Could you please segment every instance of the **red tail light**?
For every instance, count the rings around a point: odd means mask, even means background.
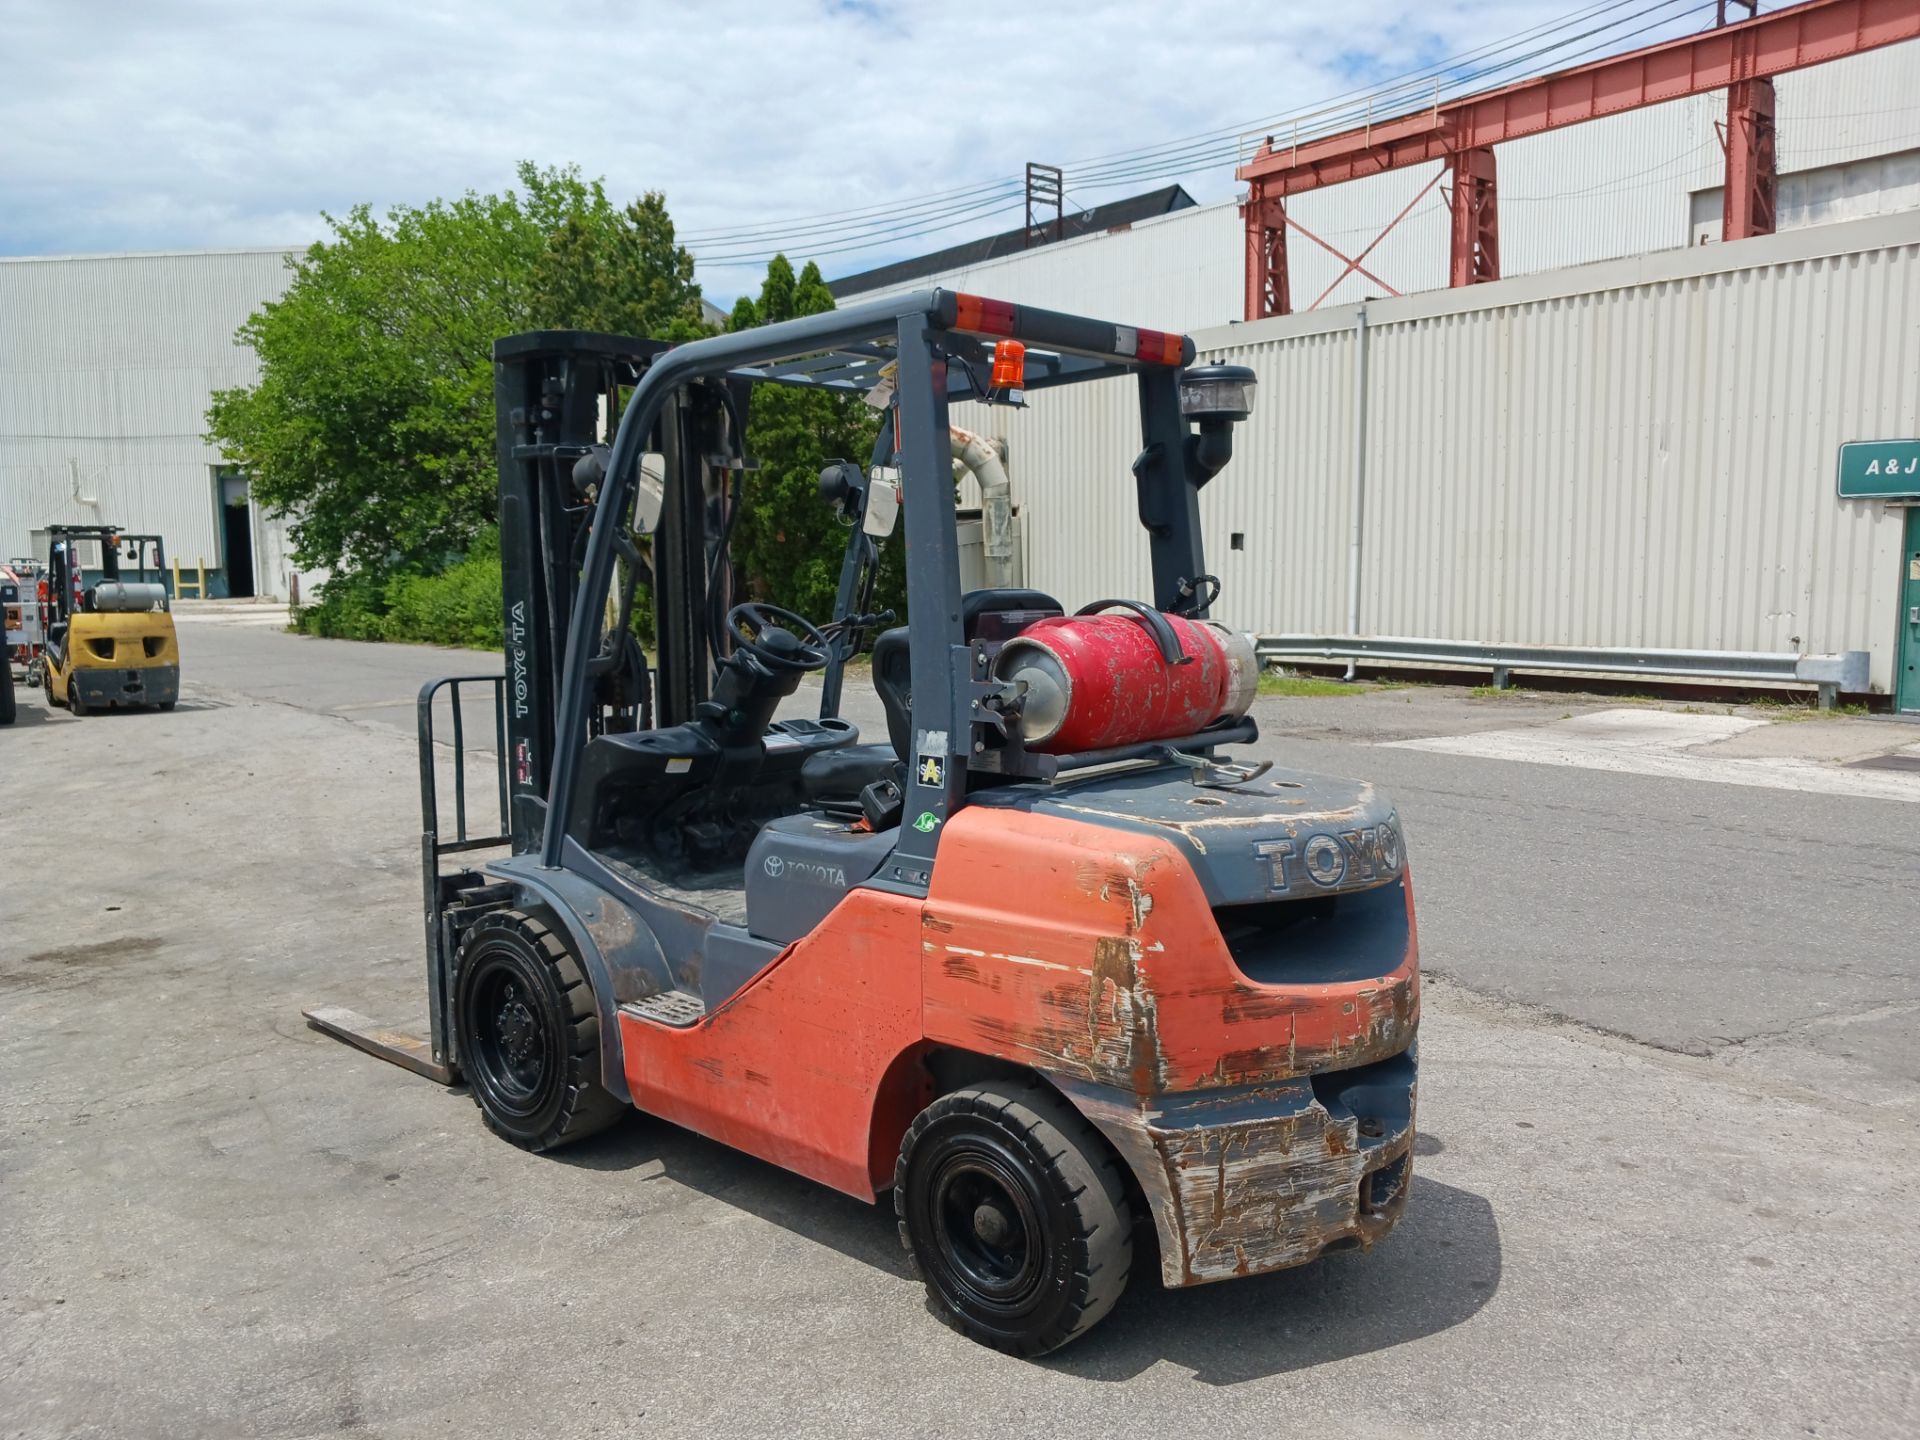
[[[1184,335],[1140,328],[1138,334],[1134,353],[1138,359],[1150,363],[1178,365],[1184,361]]]
[[[1015,307],[1009,302],[992,300],[965,293],[958,293],[955,298],[957,305],[955,328],[967,332],[1000,336],[1011,336],[1014,332]]]

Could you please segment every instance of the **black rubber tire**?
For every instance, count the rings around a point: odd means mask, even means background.
[[[0,725],[12,725],[16,720],[17,702],[12,669],[12,659],[10,654],[0,653]],[[5,649],[4,637],[0,635],[0,649]]]
[[[46,704],[50,711],[58,706],[59,702],[56,697],[51,668],[43,662],[40,668],[40,678]]]
[[[543,922],[522,912],[506,910],[486,914],[467,931],[456,956],[453,1017],[463,1073],[488,1129],[513,1144],[533,1152],[545,1151],[598,1132],[619,1120],[627,1107],[601,1085],[600,1026],[593,993],[571,951]]]
[[[1111,1310],[1127,1284],[1132,1262],[1133,1216],[1118,1159],[1093,1127],[1052,1090],[1036,1082],[956,1090],[931,1104],[914,1122],[903,1139],[893,1191],[901,1240],[939,1318],[974,1341],[1012,1355],[1032,1358],[1056,1350],[1085,1333]],[[1016,1238],[1014,1245],[995,1245],[996,1232]]]
[[[170,712],[174,710],[177,702],[170,700],[157,703],[156,709],[162,712]]]
[[[67,688],[66,707],[75,718],[88,716],[92,712],[80,694],[76,679],[70,679]]]

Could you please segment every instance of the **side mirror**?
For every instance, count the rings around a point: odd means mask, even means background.
[[[844,516],[847,512],[849,498],[856,498],[856,507],[864,495],[866,484],[858,466],[848,460],[834,460],[820,471],[818,479],[819,492],[823,501],[837,513]]]
[[[901,505],[900,472],[889,467],[875,466],[871,472],[862,530],[868,537],[885,538],[895,530]]]
[[[664,504],[666,468],[664,455],[656,452],[646,452],[640,458],[634,496],[633,526],[636,534],[651,535],[659,524]]]

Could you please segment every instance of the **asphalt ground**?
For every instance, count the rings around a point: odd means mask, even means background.
[[[397,1023],[421,1013],[414,690],[433,673],[489,669],[486,656],[306,640],[259,627],[182,626],[186,697],[174,713],[72,719],[26,696],[19,726],[0,734],[0,777],[15,797],[0,924],[0,1435],[986,1435],[1062,1429],[1094,1435],[1909,1436],[1920,1428],[1916,1302],[1916,818],[1909,804],[1396,749],[1381,742],[1539,725],[1615,703],[1424,690],[1261,702],[1262,753],[1282,764],[1365,775],[1395,795],[1409,831],[1429,985],[1422,1032],[1421,1154],[1408,1218],[1380,1247],[1275,1276],[1171,1293],[1141,1275],[1112,1318],[1078,1345],[1038,1364],[1007,1360],[966,1343],[927,1316],[887,1215],[639,1114],[575,1150],[531,1158],[486,1135],[470,1101],[326,1040],[299,1021],[303,1006],[338,1002]],[[856,686],[854,718],[878,719]]]

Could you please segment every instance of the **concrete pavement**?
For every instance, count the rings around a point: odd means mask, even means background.
[[[1384,746],[1382,740],[1513,730],[1617,706],[1428,691],[1261,703],[1265,753],[1288,764],[1368,775],[1395,794],[1409,828],[1428,970],[1418,1178],[1407,1222],[1379,1248],[1277,1276],[1178,1293],[1138,1280],[1112,1319],[1080,1345],[1036,1366],[970,1347],[926,1316],[886,1215],[645,1117],[551,1159],[522,1155],[485,1134],[470,1103],[307,1031],[298,1010],[330,1001],[403,1022],[420,1013],[412,691],[450,656],[209,627],[184,633],[188,694],[176,713],[33,722],[0,736],[0,770],[29,777],[34,844],[10,850],[0,932],[0,1435],[651,1434],[995,1436],[1043,1429],[1114,1435],[1907,1436],[1920,1420],[1911,1258],[1917,1243],[1913,811],[1906,803]]]

